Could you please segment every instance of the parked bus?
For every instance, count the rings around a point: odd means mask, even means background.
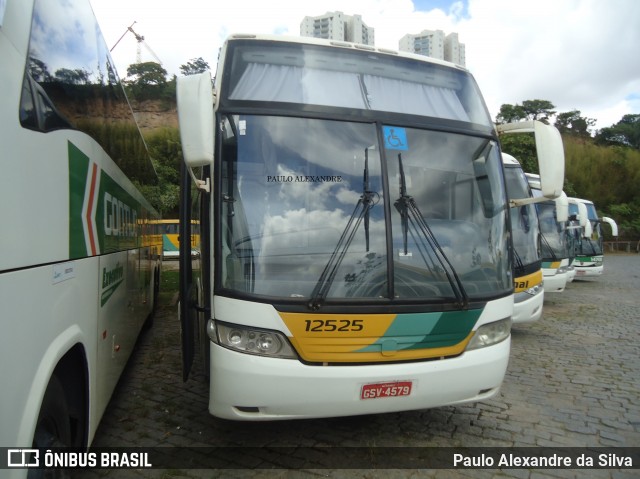
[[[544,281],[544,288],[547,293],[563,292],[569,279],[570,257],[569,245],[567,237],[568,203],[564,191],[557,199],[541,202],[536,205],[540,225],[541,237],[542,268]],[[527,177],[535,197],[542,197],[539,175],[527,173]]]
[[[512,205],[510,209],[514,262],[514,308],[512,319],[513,323],[523,323],[536,321],[541,318],[543,309],[544,297],[543,277],[540,245],[541,237],[535,203]],[[511,155],[502,153],[508,197],[521,198],[533,197],[529,184],[520,163]]]
[[[466,69],[422,56],[342,42],[274,36],[235,35],[222,46],[213,91],[210,73],[178,78],[178,111],[184,159],[181,210],[181,236],[188,235],[193,204],[200,220],[201,260],[195,265],[181,254],[180,317],[182,325],[184,377],[186,381],[198,345],[210,374],[209,412],[218,417],[240,420],[264,420],[337,416],[410,410],[486,400],[498,392],[508,363],[513,302],[513,262],[508,209],[498,135],[474,80]],[[563,145],[558,130],[536,121],[500,126],[505,133],[534,132],[547,196],[556,197],[563,187],[556,182]]]
[[[0,303],[3,309],[0,342],[0,382],[4,388],[0,405],[0,447],[17,448],[64,446],[88,447],[143,325],[151,318],[158,290],[162,244],[152,242],[150,223],[157,214],[133,184],[155,183],[155,172],[88,0],[7,0],[0,2],[0,102],[2,159],[0,219],[5,228],[0,240]],[[3,477],[26,478],[27,469],[3,470]]]
[[[158,236],[162,243],[162,254],[164,259],[177,259],[179,256],[179,219],[161,219],[152,221],[153,229],[154,234]],[[191,256],[196,256],[200,253],[198,252],[199,238],[199,224],[193,220],[191,228],[192,233],[191,240]]]
[[[575,215],[581,220],[586,217],[586,221],[581,221],[582,226],[580,238],[576,243],[576,255],[574,263],[577,277],[594,276],[598,276],[603,273],[604,259],[602,222],[610,225],[614,237],[618,237],[618,228],[616,222],[612,218],[606,217],[599,218],[593,201],[576,198],[568,198],[569,204],[569,215]]]

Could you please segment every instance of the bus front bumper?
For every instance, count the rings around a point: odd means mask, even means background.
[[[532,296],[532,295],[525,292],[514,293],[514,309],[512,319],[514,324],[538,321],[542,317],[544,298],[544,288],[541,287],[538,293]]]
[[[558,273],[556,274],[547,276],[546,274],[543,278],[545,293],[558,293],[564,291],[567,283],[567,273]]]
[[[509,359],[510,337],[496,345],[467,352],[455,358],[417,362],[407,362],[391,364],[328,366],[306,365],[296,360],[260,357],[231,351],[211,342],[211,367],[209,410],[212,415],[226,419],[251,421],[345,416],[425,409],[455,404],[482,401],[490,398],[498,392],[504,377]],[[363,385],[411,382],[411,393],[405,396],[361,399]]]

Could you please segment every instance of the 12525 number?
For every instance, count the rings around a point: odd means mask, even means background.
[[[364,328],[363,321],[365,320],[359,319],[350,320],[348,319],[332,319],[326,320],[315,319],[311,320],[305,320],[305,331],[310,332],[353,332],[362,331]]]

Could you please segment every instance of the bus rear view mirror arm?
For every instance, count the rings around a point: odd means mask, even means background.
[[[500,134],[523,133],[534,133],[540,174],[541,190],[544,197],[550,199],[554,199],[560,196],[563,189],[565,164],[563,143],[559,131],[554,127],[535,120],[530,121],[520,122],[499,125],[497,126],[497,130]]]

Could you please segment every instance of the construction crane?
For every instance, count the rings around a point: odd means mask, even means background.
[[[162,62],[152,49],[149,46],[145,41],[144,37],[135,32],[132,27],[136,22],[135,20],[125,31],[115,44],[111,47],[110,51],[113,51],[118,44],[127,33],[130,32],[134,35],[137,41],[136,62],[137,64],[141,63],[141,46],[144,45],[146,49],[159,64],[162,65]]]

